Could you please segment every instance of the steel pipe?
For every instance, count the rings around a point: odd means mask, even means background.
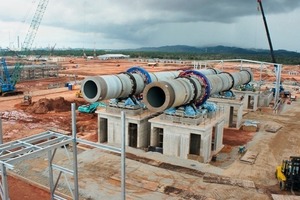
[[[103,100],[117,98],[126,98],[132,95],[138,95],[142,93],[146,85],[152,82],[172,80],[180,75],[181,71],[175,71],[161,72],[149,73],[142,68],[138,67],[132,67],[124,73],[116,75],[108,75],[88,77],[84,79],[81,85],[81,89],[83,98],[88,102],[95,102],[99,100]],[[209,75],[219,73],[219,71],[212,69],[206,69],[204,70],[198,70],[203,73]]]
[[[203,104],[211,94],[219,93],[220,92],[229,90],[234,87],[240,85],[246,84],[252,81],[253,77],[251,72],[247,71],[243,71],[232,73],[223,73],[215,75],[206,76],[196,71],[191,70],[182,74],[176,79],[168,81],[161,81],[148,84],[145,88],[143,94],[144,98],[144,102],[147,108],[152,111],[157,112],[161,112],[169,108],[194,103],[198,106]]]

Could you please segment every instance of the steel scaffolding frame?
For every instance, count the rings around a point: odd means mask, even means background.
[[[65,135],[58,132],[48,130],[39,134],[13,141],[3,144],[2,121],[0,117],[0,168],[1,172],[0,195],[2,200],[9,200],[7,177],[7,173],[6,169],[14,170],[14,164],[35,156],[40,155],[44,152],[48,152],[49,182],[51,199],[63,200],[64,198],[56,194],[56,190],[62,175],[64,176],[69,190],[72,196],[72,199],[79,200],[77,155],[77,143],[88,145],[97,148],[121,154],[121,183],[122,199],[125,199],[125,115],[122,111],[122,147],[120,148],[110,146],[92,142],[86,140],[78,139],[76,135],[76,112],[75,105],[73,102],[71,106],[72,114],[72,136]],[[66,168],[53,163],[57,148],[65,148],[70,144],[72,145],[73,157],[73,163],[72,165],[73,169]],[[67,175],[72,175],[74,180],[73,183],[74,185],[73,190],[66,176]],[[53,171],[55,170],[59,172],[57,179],[55,181]],[[69,154],[68,156],[69,160],[71,161]]]

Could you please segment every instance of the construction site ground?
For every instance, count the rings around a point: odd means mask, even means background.
[[[274,175],[276,166],[280,164],[283,159],[287,159],[291,156],[300,155],[300,150],[299,146],[300,138],[299,130],[300,104],[299,100],[283,106],[280,113],[275,114],[271,108],[264,108],[254,112],[249,112],[243,116],[244,120],[254,120],[260,123],[258,132],[250,132],[233,129],[224,129],[224,148],[216,155],[216,160],[206,164],[191,160],[181,159],[160,154],[126,147],[126,199],[272,199],[271,194],[300,195],[296,192],[281,191]],[[48,129],[71,132],[71,103],[75,102],[77,106],[88,103],[84,99],[75,97],[75,93],[80,87],[80,80],[87,76],[119,73],[125,71],[130,67],[139,65],[150,71],[175,70],[189,68],[183,64],[164,63],[157,66],[148,66],[146,62],[119,60],[108,61],[75,59],[70,62],[68,58],[65,62],[60,63],[63,68],[60,73],[60,77],[41,80],[33,80],[21,82],[16,85],[18,89],[28,93],[32,96],[33,104],[29,106],[21,106],[22,96],[0,97],[0,110],[2,118],[4,143],[40,133]],[[120,155],[97,149],[90,149],[86,147],[80,149],[78,156],[79,180],[79,188],[81,199],[121,199],[121,194],[121,164]],[[9,192],[12,200],[25,199],[35,200],[49,199],[47,159],[46,153],[16,164],[15,170],[9,172]],[[97,142],[97,115],[77,113],[77,126],[78,137]],[[54,162],[67,167],[71,167],[63,149],[59,149]],[[238,153],[239,147],[244,145],[252,158],[252,163],[239,160],[243,155]],[[66,87],[48,89],[51,84],[59,82],[64,83],[69,82],[76,83],[72,90]],[[281,127],[276,133],[269,132],[265,129],[271,126]],[[69,195],[65,185],[60,184],[58,191]],[[225,71],[233,71],[238,66],[223,66]],[[292,77],[291,81],[296,80],[300,77]],[[259,78],[259,73],[254,75]],[[270,78],[275,78],[269,74]]]

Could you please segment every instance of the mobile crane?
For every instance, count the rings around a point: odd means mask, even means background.
[[[14,85],[10,83],[13,81],[11,81],[11,77],[8,70],[6,62],[4,58],[2,58],[1,61],[1,65],[3,69],[2,72],[3,70],[3,75],[2,79],[0,76],[0,85],[1,83],[0,92],[1,95],[5,93],[10,91],[14,91],[15,89]]]
[[[283,190],[289,190],[287,189],[296,190],[300,190],[300,157],[294,156],[290,156],[290,160],[283,160],[281,164],[281,165],[276,167],[275,176],[279,182],[280,189]],[[272,61],[274,63],[276,63],[272,44],[269,31],[264,12],[262,4],[262,0],[257,0],[258,3],[262,14],[265,27],[268,39]],[[275,64],[274,66],[277,71],[276,78],[276,85],[277,91],[274,87],[275,91],[275,97],[279,98],[278,97],[279,93],[279,90],[284,90],[280,85],[280,71],[281,69]]]
[[[1,64],[3,69],[4,75],[2,79],[0,77],[0,95],[4,96],[13,95],[19,94],[23,92],[19,91],[16,91],[15,85],[19,80],[20,75],[24,64],[18,61],[15,65],[14,70],[12,74],[9,74],[6,62],[4,58],[1,59]],[[22,51],[27,52],[30,50],[36,35],[38,29],[49,1],[50,0],[40,0],[32,20],[28,31],[25,38],[24,42],[22,46]]]
[[[281,72],[281,65],[275,64],[277,63],[274,54],[273,47],[269,31],[265,15],[262,3],[262,0],[257,0],[263,19],[266,32],[269,45],[271,57],[272,59],[272,63],[274,63],[274,65],[276,76],[276,85],[274,89],[273,88],[274,94],[274,102],[278,102],[279,98],[281,81],[280,82]]]
[[[15,85],[19,79],[21,67],[21,65],[20,63],[16,63],[12,74],[9,73],[5,58],[1,58],[1,65],[3,69],[3,76],[4,77],[0,78],[0,95],[3,96],[14,95],[22,93],[21,91],[16,91]]]

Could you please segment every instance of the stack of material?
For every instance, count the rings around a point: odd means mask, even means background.
[[[265,127],[265,129],[268,133],[269,132],[275,133],[282,128],[282,126],[281,125],[276,123],[271,123],[273,124],[267,124]]]
[[[62,112],[69,111],[70,109],[71,102],[70,102],[66,100],[62,97],[58,97],[54,99],[50,99],[44,98],[40,99],[36,102],[35,102],[28,107],[27,106],[26,112],[38,114],[43,114],[47,113],[51,111],[58,112]]]
[[[258,155],[258,152],[251,151],[247,150],[245,154],[240,158],[240,161],[245,162],[243,163],[254,164]]]
[[[255,185],[253,181],[238,179],[234,179],[229,177],[216,175],[206,173],[203,177],[203,182],[210,183],[222,184],[227,185],[237,186],[245,188],[255,188]]]
[[[242,126],[242,130],[251,132],[255,132],[258,131],[259,126],[259,122],[251,120],[248,120],[244,122]]]

